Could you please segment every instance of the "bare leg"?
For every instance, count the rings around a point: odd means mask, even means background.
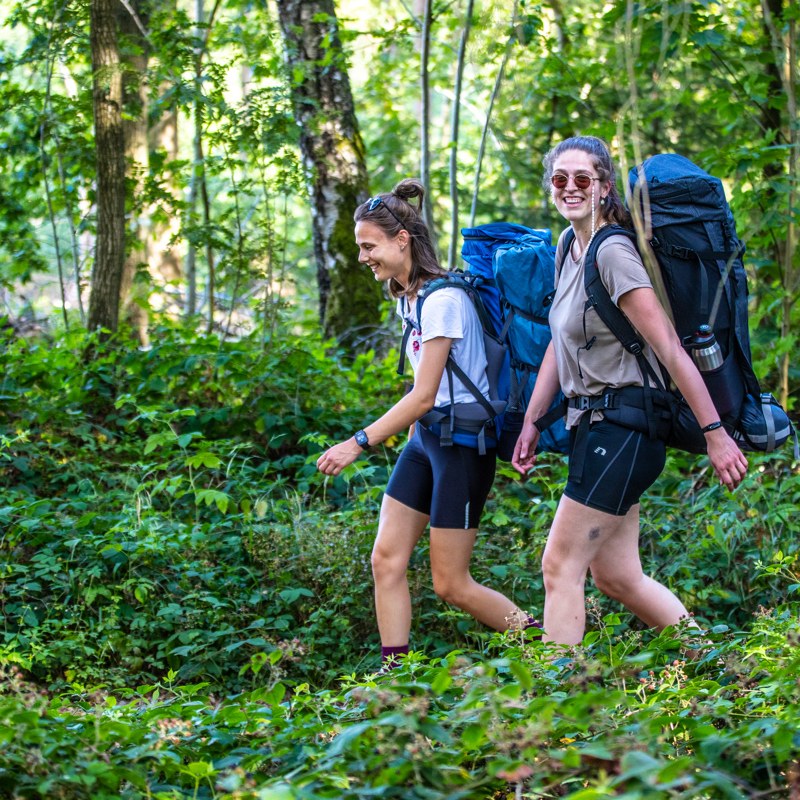
[[[584,587],[588,568],[605,542],[618,531],[621,518],[589,508],[562,495],[548,538],[543,557],[542,567],[546,592],[544,614],[545,640],[568,645],[576,644],[582,641],[585,627],[585,606]]]
[[[650,627],[660,630],[676,623],[683,617],[688,617],[688,611],[678,598],[666,587],[645,575],[642,570],[639,555],[639,505],[635,504],[623,519],[617,534],[610,538],[598,552],[590,566],[596,586],[605,595],[620,602]]]
[[[585,628],[585,607],[584,588],[587,570],[591,566],[598,587],[603,593],[620,601],[647,624],[659,627],[677,623],[681,617],[687,615],[686,609],[668,589],[643,575],[638,553],[639,521],[639,505],[634,506],[624,518],[591,509],[562,495],[548,539],[543,558],[543,570],[546,593],[544,618],[545,640],[565,644],[576,644],[582,641]]]
[[[431,528],[430,541],[430,551],[434,590],[440,598],[464,611],[495,630],[504,631],[510,628],[518,628],[523,621],[516,605],[499,592],[477,583],[472,577],[469,571],[470,560],[477,534],[477,529],[453,529]]]
[[[375,585],[375,600],[378,624],[382,645],[386,647],[398,647],[408,644],[411,621],[411,604],[407,576],[408,563],[412,552],[429,522],[429,516],[413,509],[386,495],[382,502],[378,533],[372,552],[372,568]]]

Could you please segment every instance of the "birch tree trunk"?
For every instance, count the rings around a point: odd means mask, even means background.
[[[125,251],[125,146],[121,115],[122,101],[122,84],[117,33],[116,0],[90,0],[90,41],[93,76],[93,113],[94,117],[97,184],[97,232],[88,320],[88,327],[91,332],[100,327],[116,333],[119,317],[120,292]]]
[[[126,256],[123,265],[120,296],[127,315],[134,327],[141,345],[148,346],[148,313],[145,307],[147,296],[146,286],[135,282],[138,265],[148,263],[148,229],[141,224],[140,217],[136,213],[137,196],[141,193],[149,167],[147,67],[148,69],[148,42],[128,9],[120,1],[117,6],[118,31],[121,37],[121,61],[125,68],[122,77],[122,97],[125,113],[122,123],[125,146],[126,171],[133,183],[132,196],[127,197],[126,210],[130,226]],[[149,25],[143,0],[128,0],[128,4],[143,25]]]
[[[371,273],[358,262],[358,250],[354,242],[353,215],[357,206],[370,196],[364,148],[357,122],[333,0],[277,0],[286,61],[294,80],[293,105],[295,118],[301,128],[300,147],[308,177],[319,293],[320,313],[326,335],[353,342],[378,323],[383,292]]]

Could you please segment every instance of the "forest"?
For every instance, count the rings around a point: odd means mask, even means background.
[[[796,419],[800,381],[797,348],[800,291],[797,0],[29,0],[7,0],[0,9],[0,562],[0,798],[287,800],[342,798],[653,800],[800,798],[799,472],[789,444],[769,454],[748,454],[748,475],[733,493],[715,481],[708,457],[670,449],[665,470],[641,503],[641,552],[644,571],[669,586],[703,629],[704,647],[695,652],[689,621],[657,633],[588,583],[586,636],[566,653],[512,632],[496,633],[435,595],[424,535],[411,560],[412,652],[389,674],[381,674],[370,559],[383,491],[407,437],[392,437],[332,478],[315,468],[320,452],[373,421],[402,396],[408,380],[396,373],[401,334],[394,304],[360,259],[352,227],[356,206],[412,176],[428,188],[425,211],[443,267],[461,269],[462,228],[503,220],[559,234],[566,225],[543,186],[542,156],[566,137],[587,133],[608,141],[624,189],[629,170],[656,153],[679,153],[722,181],[746,255],[752,361],[759,382]],[[502,463],[482,517],[471,573],[541,620],[544,598],[542,552],[568,472],[564,456],[545,453],[528,481]]]

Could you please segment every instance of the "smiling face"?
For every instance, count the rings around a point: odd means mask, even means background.
[[[394,278],[403,286],[407,285],[411,267],[411,254],[408,246],[409,236],[407,230],[402,230],[394,237],[389,237],[378,225],[362,219],[355,225],[355,239],[359,249],[359,262],[367,264],[378,281],[384,282]]]
[[[569,150],[558,157],[553,164],[553,176],[562,175],[568,178],[566,186],[560,189],[552,186],[552,196],[558,212],[575,227],[591,227],[593,188],[596,220],[600,221],[599,200],[607,196],[609,189],[608,185],[601,183],[590,154],[580,150]],[[586,189],[580,189],[575,182],[576,176],[586,176],[594,179]]]

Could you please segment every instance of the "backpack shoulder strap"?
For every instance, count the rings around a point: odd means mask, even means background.
[[[643,351],[643,344],[637,333],[611,298],[603,282],[596,263],[597,252],[600,244],[613,235],[625,235],[636,244],[636,235],[618,226],[608,226],[597,233],[591,243],[584,259],[584,285],[589,303],[594,307],[603,322],[612,332],[626,350],[637,357]],[[574,239],[574,232],[570,229],[569,233]]]
[[[569,253],[573,242],[575,238],[575,233],[571,226],[566,230],[564,235],[562,251],[562,266],[563,264],[564,253]]]
[[[597,233],[591,243],[586,253],[584,263],[584,286],[588,298],[587,303],[594,307],[600,318],[618,340],[622,346],[636,358],[643,380],[644,397],[650,438],[656,439],[656,420],[652,405],[650,378],[652,378],[661,393],[666,395],[666,389],[662,381],[644,355],[644,344],[633,327],[609,295],[597,267],[596,258],[599,245],[612,235],[625,235],[636,245],[636,234],[619,226],[608,226]]]
[[[459,288],[470,293],[469,287],[465,281],[458,280],[455,276],[449,275],[432,279],[424,283],[417,292],[416,313],[416,329],[422,333],[422,308],[424,300],[434,292],[444,288]],[[407,323],[402,340],[397,373],[402,376],[405,370],[406,352],[407,343],[413,326],[404,315]],[[404,302],[408,302],[404,297]],[[476,298],[472,298],[474,303]]]

